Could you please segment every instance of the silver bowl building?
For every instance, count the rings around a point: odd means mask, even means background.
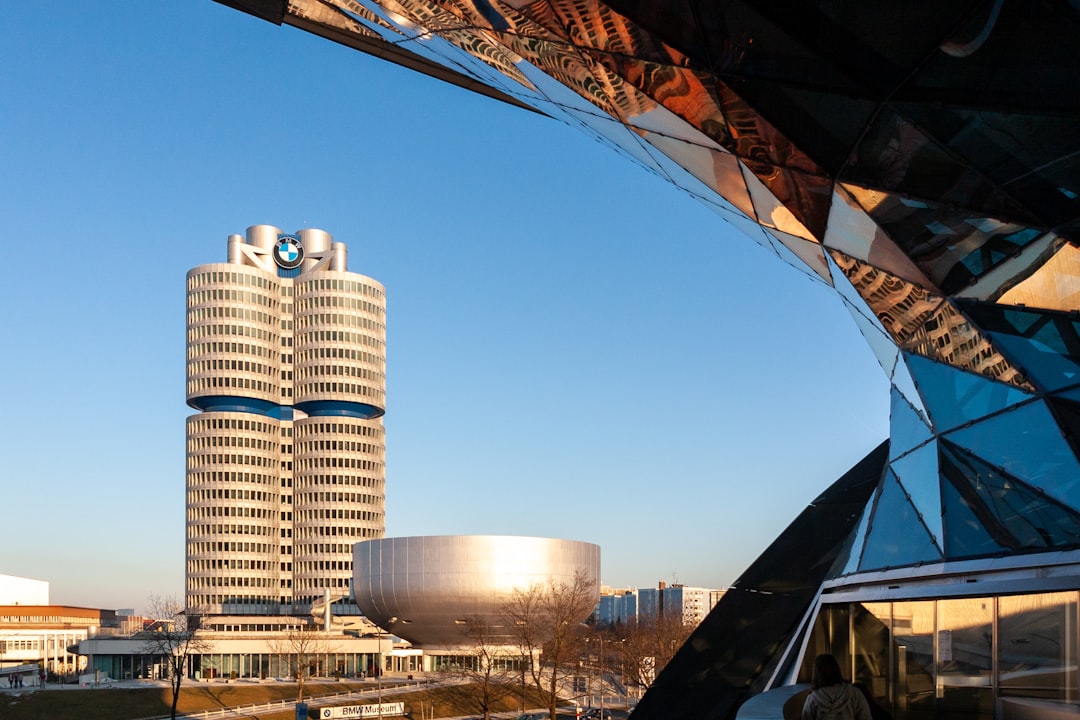
[[[600,546],[580,541],[535,537],[480,535],[422,536],[373,539],[353,545],[353,589],[357,605],[374,623],[415,644],[446,647],[462,644],[462,628],[466,619],[477,618],[493,626],[501,625],[501,608],[519,591],[538,585],[571,583],[580,571],[596,581],[597,598],[599,589]]]

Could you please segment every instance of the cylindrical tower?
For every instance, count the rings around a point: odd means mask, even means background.
[[[384,535],[385,446],[381,419],[385,406],[385,295],[379,282],[346,270],[344,245],[322,230],[307,230],[291,235],[266,225],[249,228],[245,237],[229,236],[227,262],[200,266],[188,272],[187,403],[201,412],[187,419],[187,605],[209,613],[256,614],[302,611],[328,590],[334,598],[351,596],[352,543]]]

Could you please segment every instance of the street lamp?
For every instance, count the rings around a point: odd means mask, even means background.
[[[598,631],[596,637],[599,642],[599,660],[598,665],[599,691],[598,695],[599,699],[599,714],[600,720],[605,720],[604,703],[604,685],[603,668],[604,664],[603,647],[603,635]],[[592,638],[586,639],[591,640]]]
[[[377,683],[377,700],[378,708],[377,712],[379,720],[383,719],[382,706],[382,675],[383,667],[382,644],[382,639],[384,632],[381,624],[377,626],[378,650],[378,663],[376,667]],[[398,616],[393,616],[384,622],[388,626],[398,621]]]

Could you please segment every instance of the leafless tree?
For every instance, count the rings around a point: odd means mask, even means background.
[[[647,688],[686,641],[693,630],[693,625],[684,624],[681,613],[668,613],[645,615],[612,631],[620,640],[616,646],[621,656],[629,684]]]
[[[142,643],[141,652],[155,657],[160,656],[167,665],[172,695],[171,718],[175,720],[182,682],[187,672],[189,658],[209,650],[210,644],[198,634],[200,613],[197,609],[184,607],[181,603],[170,597],[154,596],[149,599],[149,613],[157,621],[138,635]]]
[[[288,666],[290,675],[297,681],[297,703],[302,702],[304,690],[305,680],[319,673],[321,660],[329,653],[334,651],[334,643],[331,637],[317,626],[309,624],[291,626],[280,638],[269,643],[272,651],[281,655]]]
[[[522,656],[532,658],[542,656],[542,663],[530,663],[531,680],[539,692],[547,697],[549,717],[555,719],[559,688],[566,676],[575,670],[579,651],[579,624],[592,614],[598,599],[598,582],[584,570],[578,570],[569,582],[558,582],[552,579],[545,583],[538,583],[524,589],[516,589],[512,597],[503,608],[502,614]]]
[[[501,702],[515,693],[515,681],[519,658],[516,648],[507,645],[508,640],[505,633],[501,633],[482,617],[468,616],[461,627],[462,644],[458,649],[463,663],[450,669],[460,682],[446,686],[443,690],[461,709],[469,713],[482,715],[485,720],[489,720],[492,713],[500,709]]]

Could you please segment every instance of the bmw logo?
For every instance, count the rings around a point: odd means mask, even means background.
[[[299,266],[303,262],[304,256],[304,251],[299,239],[295,236],[289,235],[281,235],[278,239],[274,249],[274,258],[278,266],[287,269],[293,269]]]

